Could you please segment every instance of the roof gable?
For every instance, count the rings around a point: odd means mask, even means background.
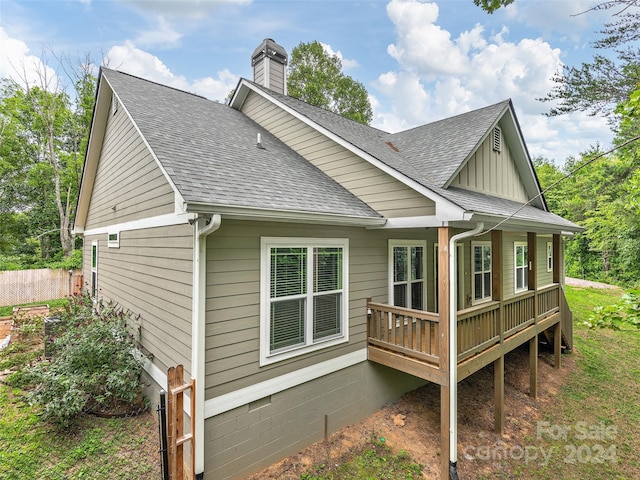
[[[379,222],[382,218],[378,213],[279,141],[241,113],[225,105],[205,98],[109,69],[101,69],[100,84],[104,81],[111,87],[139,131],[181,200],[184,211],[206,211],[236,209],[246,215],[248,210],[296,212],[339,217],[369,219]],[[95,141],[90,152],[93,163],[98,161],[100,143]],[[95,115],[108,115],[108,108],[99,107]],[[99,96],[99,101],[106,102],[106,95]],[[257,145],[258,134],[261,134],[261,145]],[[101,120],[94,118],[94,125]]]

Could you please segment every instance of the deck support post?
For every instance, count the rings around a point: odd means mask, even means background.
[[[530,362],[530,396],[535,399],[537,396],[538,362],[538,336],[537,333],[534,337],[529,340]]]
[[[561,325],[562,325],[561,321],[555,325],[554,330],[554,367],[559,370],[561,366],[561,357],[562,335],[562,330]]]
[[[449,242],[452,236],[452,229],[448,227],[438,227],[438,239],[439,245],[438,260],[439,264],[438,287],[439,335],[439,352],[440,370],[447,374],[447,385],[441,385],[441,402],[440,406],[441,414],[441,431],[440,478],[444,480],[449,478],[449,471],[451,432],[450,413],[451,388],[457,388],[457,385],[448,385],[449,368],[457,368],[457,365],[450,365],[449,358],[449,339],[450,293],[451,283],[449,279],[450,264],[449,247]]]
[[[504,430],[504,355],[502,355],[494,361],[494,419],[495,431],[501,435],[503,434]]]

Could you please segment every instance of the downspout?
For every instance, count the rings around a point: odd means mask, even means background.
[[[193,263],[192,324],[192,344],[191,373],[196,382],[195,412],[189,412],[196,418],[195,447],[194,451],[195,459],[195,478],[202,479],[204,472],[204,428],[205,382],[205,345],[206,303],[206,237],[217,230],[221,224],[221,217],[218,213],[209,218],[198,215],[195,221],[194,232]]]
[[[484,223],[479,222],[474,230],[462,232],[451,237],[449,244],[449,280],[450,284],[449,293],[449,313],[450,317],[449,328],[449,369],[450,401],[449,408],[450,442],[449,451],[450,455],[449,462],[449,476],[451,480],[458,480],[457,467],[457,379],[457,312],[455,283],[456,267],[455,261],[456,250],[455,245],[457,241],[477,235],[484,229]]]

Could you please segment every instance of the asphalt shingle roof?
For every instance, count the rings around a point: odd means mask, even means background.
[[[103,68],[103,72],[185,201],[206,204],[377,218],[381,215],[239,111],[208,99],[112,70]],[[388,133],[270,90],[253,82],[242,80],[367,154],[468,212],[506,217],[514,214],[515,219],[547,224],[572,229],[580,228],[556,215],[536,207],[505,199],[453,187],[444,188],[445,184],[480,143],[489,130],[511,106],[510,100],[394,134]],[[262,136],[263,150],[256,146],[258,131]]]
[[[340,215],[380,219],[380,214],[240,112],[217,102],[116,71],[103,68],[103,74],[142,133],[149,145],[185,201],[206,204]],[[257,147],[257,132],[261,132],[262,149]]]

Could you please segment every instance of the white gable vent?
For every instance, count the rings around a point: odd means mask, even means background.
[[[494,151],[501,152],[501,129],[498,127],[494,127],[493,132],[493,149]]]

